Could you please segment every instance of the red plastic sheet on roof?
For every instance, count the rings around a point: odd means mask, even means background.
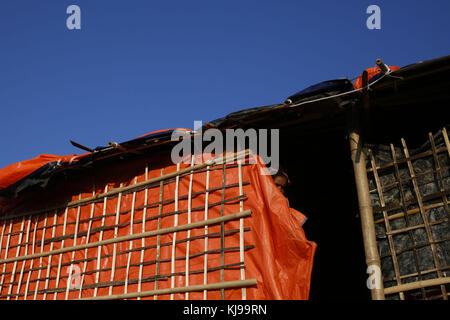
[[[160,188],[158,184],[149,188],[147,202],[150,206],[144,211],[146,192],[142,190],[67,209],[63,207],[36,214],[11,218],[12,215],[35,210],[104,193],[106,184],[110,190],[157,177],[177,170],[176,166],[156,156],[150,159],[136,160],[108,165],[87,176],[82,176],[76,181],[62,182],[40,193],[27,194],[0,202],[3,211],[0,220],[1,244],[0,265],[1,279],[0,299],[73,299],[155,290],[155,281],[148,280],[156,274],[168,277],[157,282],[157,289],[172,288],[172,277],[176,288],[204,284],[205,242],[205,227],[192,229],[189,242],[187,231],[160,235],[160,257],[157,265],[157,237],[151,237],[100,246],[101,259],[98,259],[98,247],[14,262],[1,262],[3,259],[51,250],[158,229],[157,215],[161,213],[160,228],[174,227],[176,179],[164,184],[162,194],[163,204],[160,210]],[[289,207],[287,201],[273,183],[271,176],[260,174],[265,167],[258,157],[257,163],[242,166],[243,195],[243,209],[252,211],[251,216],[244,218],[244,228],[251,228],[244,232],[244,244],[247,248],[244,255],[245,279],[256,279],[257,285],[245,289],[247,299],[308,299],[312,267],[316,244],[308,240],[302,228],[304,217],[301,213]],[[188,224],[188,207],[192,208],[191,223],[205,220],[205,207],[206,171],[192,174],[192,201],[189,207],[190,174],[179,179],[178,225]],[[232,220],[224,224],[225,236],[224,265],[235,265],[240,262],[239,237],[240,220]],[[208,202],[208,219],[221,217],[222,206],[213,204],[222,201],[222,166],[210,171]],[[208,237],[207,284],[221,282],[221,237]],[[225,200],[240,196],[238,184],[238,166],[226,167],[226,179]],[[225,268],[223,272],[223,281],[241,280],[240,268]],[[239,199],[223,204],[224,216],[241,211]],[[242,299],[243,289],[224,289],[226,299]],[[207,299],[222,299],[220,290],[207,291]],[[208,227],[208,234],[221,233],[221,225],[213,225]],[[203,299],[203,292],[189,292],[188,299]],[[176,260],[172,260],[172,246],[175,236],[177,241],[175,247]],[[176,293],[173,299],[186,299],[186,293]],[[170,294],[160,294],[157,299],[170,299]],[[147,177],[144,169],[147,163],[151,164]],[[190,260],[187,268],[186,259],[188,245]],[[140,270],[142,251],[144,264]],[[139,285],[138,279],[148,279]],[[181,164],[181,169],[186,168],[188,164]],[[153,295],[141,299],[154,299]],[[106,285],[95,288],[100,282]]]

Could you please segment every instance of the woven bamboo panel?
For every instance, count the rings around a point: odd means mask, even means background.
[[[444,128],[435,134],[429,133],[428,138],[422,146],[409,150],[406,140],[402,138],[398,146],[391,145],[385,146],[380,145],[371,147],[368,151],[367,168],[374,215],[376,236],[381,262],[386,299],[439,299],[448,300],[450,289],[450,163],[450,146],[447,129]]]

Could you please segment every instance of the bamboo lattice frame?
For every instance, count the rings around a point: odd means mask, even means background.
[[[242,180],[242,161],[250,152],[246,150],[225,158],[194,165],[193,158],[190,166],[167,174],[161,169],[160,177],[149,179],[149,165],[145,167],[144,181],[139,181],[136,176],[129,185],[111,189],[108,184],[97,195],[95,185],[91,194],[83,197],[81,192],[76,200],[55,208],[26,213],[19,217],[5,216],[0,218],[0,299],[124,299],[150,297],[156,300],[162,294],[173,296],[183,292],[185,299],[189,299],[189,292],[203,292],[203,299],[207,299],[209,290],[221,290],[223,299],[225,289],[242,288],[242,299],[246,299],[246,287],[256,285],[255,279],[245,279],[244,252],[254,246],[244,246],[244,234],[251,229],[244,227],[244,219],[251,214],[251,210],[243,210],[246,197],[242,188],[250,182]],[[209,179],[211,171],[219,169],[224,175],[228,167],[238,169],[238,180],[231,182],[223,176],[223,182],[220,186],[211,185]],[[206,190],[193,192],[192,179],[197,173],[206,173]],[[162,264],[174,265],[181,260],[185,262],[185,272],[176,272],[173,266],[169,274],[159,274]],[[226,282],[223,276],[226,269],[240,268],[240,278]],[[226,246],[225,237],[239,233],[239,247]],[[203,270],[193,270],[189,264],[194,257],[203,257]],[[190,179],[188,194],[179,194],[178,185],[181,179]],[[227,252],[239,252],[240,262],[225,264]],[[192,207],[192,196],[205,195],[204,206]],[[190,243],[194,241],[204,241],[204,251],[190,251]],[[189,277],[195,274],[203,274],[203,284],[190,285]],[[225,212],[225,204],[238,201],[240,210],[236,212]],[[221,282],[208,283],[208,275],[212,272],[221,272]],[[208,257],[219,253],[221,262],[220,266],[211,266]],[[204,211],[204,220],[191,222],[191,213]],[[184,256],[175,255],[175,247],[186,243],[187,249]],[[212,192],[221,192],[221,201],[211,202],[208,196]],[[172,247],[172,257],[161,257],[161,248]],[[226,191],[233,188],[239,190],[239,197],[226,197]],[[221,217],[211,218],[209,211],[217,207],[221,213]],[[161,222],[165,219],[172,219],[172,227],[162,229]],[[227,227],[227,222],[239,219],[239,229]],[[89,218],[80,219],[81,208],[89,208]],[[156,254],[153,260],[144,259],[144,253],[150,250]],[[220,247],[212,247],[208,240],[220,238]],[[200,228],[204,230],[203,235],[191,236],[191,230]],[[188,215],[187,224],[177,224],[180,215]],[[173,280],[178,276],[184,276],[184,285],[180,286]],[[117,265],[118,256],[126,256],[126,265]],[[175,193],[169,195],[164,187],[173,184]],[[86,276],[95,275],[95,283],[86,284]],[[161,280],[171,284],[170,288],[159,289]],[[209,227],[220,224],[220,232],[211,232]],[[172,234],[172,241],[162,241],[162,235]],[[145,200],[139,206],[135,197],[140,194]],[[157,194],[158,201],[148,202],[152,193]],[[157,228],[149,231],[148,224],[156,221]],[[179,209],[178,203],[188,202],[187,209]],[[122,209],[124,201],[132,202],[130,208]],[[154,273],[144,272],[147,266],[154,266]],[[139,263],[132,263],[132,254],[139,257]],[[130,277],[132,268],[137,270],[138,277]],[[118,270],[125,271],[125,277],[117,278]],[[93,289],[93,295],[86,296],[86,289]],[[118,235],[121,229],[127,230],[128,235]],[[123,287],[123,292],[117,294],[117,286]],[[175,208],[169,212],[164,208],[170,205]],[[16,244],[12,245],[12,237],[18,237]],[[152,290],[148,290],[148,283],[154,283]],[[138,286],[135,291],[130,290],[132,285]],[[104,251],[109,245],[113,252]],[[102,277],[106,272],[109,278]],[[107,232],[114,234],[108,237]],[[87,254],[93,250],[95,254]]]
[[[430,150],[420,152],[411,156],[405,139],[401,139],[401,147],[397,148],[390,144],[390,156],[391,160],[386,163],[378,163],[374,155],[375,151],[368,149],[367,173],[372,182],[370,191],[373,207],[376,234],[380,256],[383,266],[383,275],[384,293],[387,298],[404,300],[411,299],[436,299],[449,300],[450,266],[448,262],[450,234],[450,211],[449,207],[450,181],[449,173],[450,153],[450,143],[446,128],[443,128],[437,137],[442,141],[441,146],[436,147],[435,138],[430,132],[428,137]],[[432,169],[424,168],[424,163],[432,164]],[[428,187],[433,184],[434,188]],[[386,201],[387,196],[391,197]]]

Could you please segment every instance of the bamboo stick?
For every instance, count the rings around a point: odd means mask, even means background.
[[[41,275],[42,270],[43,266],[42,268],[43,257],[40,257],[39,260],[39,267],[38,274],[36,282],[36,287],[34,295],[33,300],[36,300],[37,296],[37,292],[39,288],[39,283]],[[44,228],[42,234],[41,249],[41,253],[43,252],[44,248],[44,241],[43,241],[45,238],[46,229],[48,217],[48,213],[45,214],[44,224]]]
[[[391,228],[387,214],[387,211],[383,211],[383,215],[385,224],[386,232],[388,239],[389,246],[392,256],[392,258],[397,285],[400,285],[401,283],[399,267],[394,244],[393,239],[391,233]],[[384,207],[385,205],[384,196],[381,187],[381,182],[378,175],[378,171],[376,170],[376,166],[375,159],[372,152],[370,152],[370,161],[372,166],[376,184],[381,205]],[[400,299],[405,300],[404,292],[400,292]]]
[[[190,224],[182,225],[158,230],[148,231],[144,233],[139,233],[100,241],[91,243],[77,245],[76,247],[66,247],[42,253],[37,253],[33,255],[23,256],[0,260],[0,263],[7,263],[24,260],[38,258],[42,256],[56,255],[75,250],[80,250],[90,248],[126,241],[138,239],[145,237],[150,237],[170,233],[184,231],[190,229],[203,227],[206,225],[220,224],[219,223],[237,219],[251,215],[251,209],[244,211],[204,221],[195,222]]]
[[[188,224],[192,223],[191,222],[191,217],[192,197],[192,193],[193,175],[193,171],[191,171],[190,178],[188,194]],[[185,268],[186,272],[185,281],[185,286],[188,287],[189,285],[189,259],[190,245],[190,241],[188,240],[186,244],[186,253]],[[189,292],[185,292],[185,300],[189,300]],[[189,239],[191,235],[191,231],[190,228],[187,232],[187,238]],[[192,154],[191,161],[191,166],[193,166],[195,157]]]
[[[437,169],[432,169],[418,173],[416,173],[416,178],[429,175],[436,174],[439,172],[441,172],[450,169],[450,166],[444,166]],[[410,177],[406,177],[408,178],[403,178],[398,181],[392,182],[394,183],[387,184],[382,187],[382,190],[385,190],[393,187],[399,183],[404,183],[408,182],[413,179]],[[370,190],[370,194],[371,193],[376,191],[377,190],[374,189]]]
[[[360,212],[362,230],[366,259],[367,267],[375,265],[381,271],[381,266],[377,246],[371,201],[369,191],[369,187],[366,168],[366,158],[362,149],[363,143],[361,136],[361,128],[359,122],[359,115],[355,105],[352,109],[352,121],[349,130],[349,134],[351,157],[353,165]],[[371,288],[371,295],[373,300],[384,300],[383,284],[380,280],[380,288]],[[366,104],[368,102],[368,97],[367,92],[364,92]],[[367,73],[365,73],[364,82],[367,83]]]
[[[26,262],[25,260],[22,264],[22,266],[21,271],[19,275],[19,279],[17,289],[17,295],[20,291],[20,288],[22,283],[23,273]],[[26,235],[26,242],[28,243],[29,238],[30,234],[30,230],[32,222],[32,216],[30,216],[28,220],[28,223]],[[25,255],[29,254],[28,253],[28,245],[29,244],[25,245]],[[16,295],[16,300],[18,300],[18,298]],[[31,261],[33,261],[32,259]]]
[[[427,211],[431,209],[434,209],[445,205],[443,204],[445,203],[441,202],[439,203],[433,204],[426,206],[424,206],[424,210]],[[394,214],[387,217],[388,220],[392,220],[400,218],[401,218],[406,214],[403,212],[399,212],[401,213]],[[409,210],[405,213],[408,215],[412,215],[420,212],[420,208],[416,208],[414,209]],[[378,224],[384,222],[384,218],[382,218],[375,221],[375,224]],[[447,203],[448,205],[450,202],[449,200]]]
[[[174,232],[173,237],[172,252],[171,259],[172,257],[171,264],[171,273],[173,274],[175,269],[175,252],[176,236],[176,232]],[[178,197],[179,179],[179,175],[177,175],[176,177],[175,196],[174,194],[175,202],[175,212],[178,211]],[[174,227],[175,229],[178,225],[178,214],[175,214],[174,219]],[[175,284],[175,279],[172,275],[171,280],[171,288],[174,288]],[[180,163],[178,163],[177,166],[177,171],[181,171],[179,170],[180,166]],[[173,294],[170,295],[170,300],[173,300]]]
[[[160,183],[160,191],[159,196],[160,204],[158,210],[158,221],[157,230],[161,230],[161,218],[163,202],[163,193],[164,185],[162,180]],[[161,239],[160,235],[157,235],[156,256],[157,264],[156,262],[155,273],[157,275],[159,275],[160,269],[160,260]],[[158,288],[158,280],[156,280],[155,283],[155,290],[159,289]],[[161,171],[161,175],[165,174],[164,173],[164,168],[162,168]],[[157,300],[158,295],[155,295],[153,300]]]
[[[141,265],[139,267],[138,289],[138,292],[141,292],[141,282],[143,270],[143,263],[144,259],[145,249],[141,249],[141,254],[140,261]],[[142,226],[142,232],[143,234],[146,230],[146,224],[145,224],[147,208],[146,207],[143,209]],[[148,203],[148,188],[145,188],[144,197],[144,205],[145,207]],[[148,181],[148,164],[146,164],[145,171],[145,175],[144,179]],[[141,248],[145,248],[145,238],[141,238]],[[155,276],[159,275],[156,271]],[[160,184],[160,186],[162,182],[161,180]],[[140,298],[137,299],[140,300]],[[156,279],[155,282],[157,281]]]
[[[118,232],[119,216],[120,209],[122,197],[122,192],[120,192],[119,195],[117,203],[115,224],[116,226],[114,230],[114,238],[118,238]],[[117,242],[113,242],[113,249],[112,268],[111,277],[110,281],[113,282],[114,281],[116,262]],[[109,295],[112,295],[113,286],[111,285],[109,289]],[[122,188],[124,183],[120,183],[120,188]]]
[[[87,268],[88,250],[89,249],[85,249],[85,259],[83,267],[83,269],[81,277],[81,281],[79,291],[79,298],[82,298],[82,296],[84,281],[85,273]],[[91,205],[90,217],[86,238],[86,243],[89,243],[92,225],[95,209],[95,205],[93,202]],[[93,190],[92,194],[94,197],[95,193],[95,183],[93,186]]]
[[[77,212],[76,223],[76,224],[74,232],[73,246],[77,246],[77,236],[79,228],[79,223],[81,210],[81,206],[78,206]],[[68,279],[66,292],[65,296],[65,300],[68,300],[70,286],[71,286],[73,266],[71,263],[71,267],[69,269],[69,275]],[[73,251],[72,253],[71,260],[72,264],[75,258],[75,251]],[[79,194],[79,199],[81,199],[82,198],[81,191]]]
[[[36,231],[38,224],[39,220],[39,216],[37,216],[36,219],[33,236],[32,253],[33,255],[35,252],[36,235]],[[30,276],[31,278],[32,271],[29,271],[28,274],[26,285],[25,289],[24,300],[27,300],[28,291],[30,280]],[[30,269],[32,269],[34,260],[31,260],[30,267]],[[22,273],[23,272],[25,264],[24,262],[22,269]],[[19,293],[19,289],[18,292],[16,293]],[[19,287],[20,289],[20,284]]]
[[[13,269],[10,282],[13,282],[14,277],[17,265],[17,261],[14,261]],[[25,215],[22,219],[21,231],[22,230],[24,230],[25,219]],[[20,253],[20,246],[18,246],[16,252],[16,257],[18,257]],[[18,243],[20,244],[22,241],[23,232],[19,235],[19,239]],[[11,295],[12,290],[13,286],[11,284],[8,291],[9,296],[10,295]],[[9,297],[8,296],[8,299],[9,301]]]
[[[240,261],[242,264],[242,266],[240,270],[241,274],[241,280],[245,280],[245,273],[244,252],[244,220],[242,217],[240,220],[239,247],[240,245]],[[241,160],[238,160],[238,169],[239,189],[239,193],[241,197],[243,194],[243,190],[242,179],[243,181],[242,172],[242,165]],[[242,288],[242,300],[246,300],[246,288]],[[240,212],[244,211],[243,200],[241,200],[240,203]]]
[[[51,267],[52,254],[50,253],[49,256],[47,266],[46,280],[44,289],[48,289],[50,271]],[[55,210],[54,215],[54,225],[52,231],[52,237],[56,236],[55,235],[56,230],[57,214],[57,210]],[[54,245],[53,241],[50,245],[50,251],[51,253],[53,250]],[[44,293],[43,299],[46,300],[46,293]],[[41,254],[44,254],[42,251]],[[40,256],[43,257],[44,257],[44,255]]]
[[[226,167],[225,163],[223,163],[222,184],[222,194],[221,215],[223,218],[224,214],[224,207],[225,193],[226,191],[224,187],[226,184]],[[221,223],[221,230],[220,228],[221,236],[221,250],[220,255],[221,261],[221,265],[225,264],[224,250],[225,246],[225,241],[224,232],[225,228],[224,223]],[[222,268],[220,271],[220,279],[223,283],[224,279],[224,271]],[[224,289],[221,289],[221,299],[225,301],[225,294]]]
[[[382,234],[378,234],[377,236],[381,236],[385,235],[389,236],[390,235],[395,235],[401,233],[402,233],[413,230],[424,228],[426,228],[426,225],[424,224],[418,224],[420,225],[416,225],[409,227],[407,227],[403,228],[388,232],[386,232]],[[429,226],[431,226],[439,224],[446,222],[448,222],[448,220],[447,218],[436,221],[430,222],[429,221]]]
[[[234,288],[254,286],[257,285],[257,281],[254,279],[248,279],[250,280],[238,281],[234,281],[222,282],[205,285],[198,285],[186,287],[181,287],[175,288],[154,290],[137,293],[133,293],[117,295],[105,296],[86,298],[81,300],[109,300],[126,299],[140,297],[165,294],[169,294],[190,292],[206,290],[213,290]]]
[[[208,276],[207,272],[208,266],[208,254],[206,253],[208,250],[208,225],[205,225],[204,230],[205,230],[204,247],[205,254],[204,257],[204,270],[203,279],[204,285],[207,285]],[[209,192],[206,192],[205,197],[205,203],[204,220],[207,221],[208,219],[208,210]],[[210,180],[210,166],[207,166],[206,173],[206,190],[210,189],[209,188]],[[203,290],[203,299],[207,301],[207,290]]]
[[[442,133],[446,147],[449,157],[450,159],[450,143],[446,128],[444,127],[442,131]]]
[[[59,260],[57,272],[56,285],[57,286],[59,285],[59,281],[61,269],[62,257],[62,253],[60,253],[59,256]],[[68,207],[66,207],[64,217],[63,235],[65,235],[66,231],[66,227],[68,212]],[[64,238],[61,243],[61,248],[65,247],[64,246]],[[57,293],[55,292],[54,296],[54,300],[58,299],[57,298]]]
[[[127,263],[126,274],[125,280],[124,293],[127,293],[128,287],[128,280],[130,267],[132,252],[133,244],[133,240],[131,240],[129,246],[129,250]],[[130,221],[130,234],[133,234],[134,215],[135,207],[136,195],[136,191],[133,192],[132,205]],[[134,182],[135,185],[137,182],[137,177],[136,175]]]
[[[421,275],[423,275],[437,272],[438,270],[443,271],[450,270],[450,265],[446,265],[448,266],[441,267],[438,269],[439,268],[428,269],[430,270],[421,271]],[[403,275],[400,276],[401,279],[405,279],[418,276],[418,273],[416,272],[414,273]],[[384,281],[385,282],[393,281],[395,279],[393,278],[385,278]]]
[[[2,225],[3,224],[1,235],[0,238],[0,256],[1,258],[2,248],[4,235],[4,232],[6,228],[6,221],[3,221]]]
[[[9,250],[9,246],[11,235],[12,230],[13,226],[13,220],[11,219],[10,223],[9,236],[8,234],[7,241],[5,251],[5,257],[3,258],[7,259],[8,252]],[[6,263],[3,264],[3,269],[2,276],[0,284],[0,291],[1,293],[4,285],[4,281],[6,268]]]
[[[374,207],[373,211],[375,212],[379,212],[384,210],[388,210],[390,211],[398,209],[403,209],[404,212],[409,210],[405,210],[404,207],[416,204],[416,200],[411,200],[407,201],[402,201],[404,202],[398,205],[393,205],[385,206],[384,208],[378,207]],[[436,199],[442,197],[442,192],[436,192],[422,197],[422,201],[431,201]],[[446,190],[444,193],[447,195],[450,195],[450,190]]]
[[[441,286],[450,283],[450,277],[441,277],[443,278],[439,278],[419,281],[400,285],[386,288],[385,287],[384,292],[386,295],[395,293],[403,291],[407,291],[433,286]]]
[[[102,227],[104,227],[105,221],[106,212],[107,204],[107,196],[102,199],[104,200],[103,205],[102,225]],[[100,270],[101,253],[102,245],[99,245],[97,249],[97,270]],[[103,241],[103,228],[100,232],[99,239],[100,242]],[[99,278],[100,274],[99,272],[96,273],[95,282],[97,283],[99,282]],[[106,184],[105,186],[105,190],[104,194],[108,192],[108,184]],[[96,297],[98,288],[94,288],[94,297],[95,295]]]

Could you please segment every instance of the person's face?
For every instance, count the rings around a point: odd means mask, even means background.
[[[274,182],[277,187],[281,192],[284,195],[286,195],[286,191],[288,182],[286,177],[282,176],[277,176],[274,178]]]

